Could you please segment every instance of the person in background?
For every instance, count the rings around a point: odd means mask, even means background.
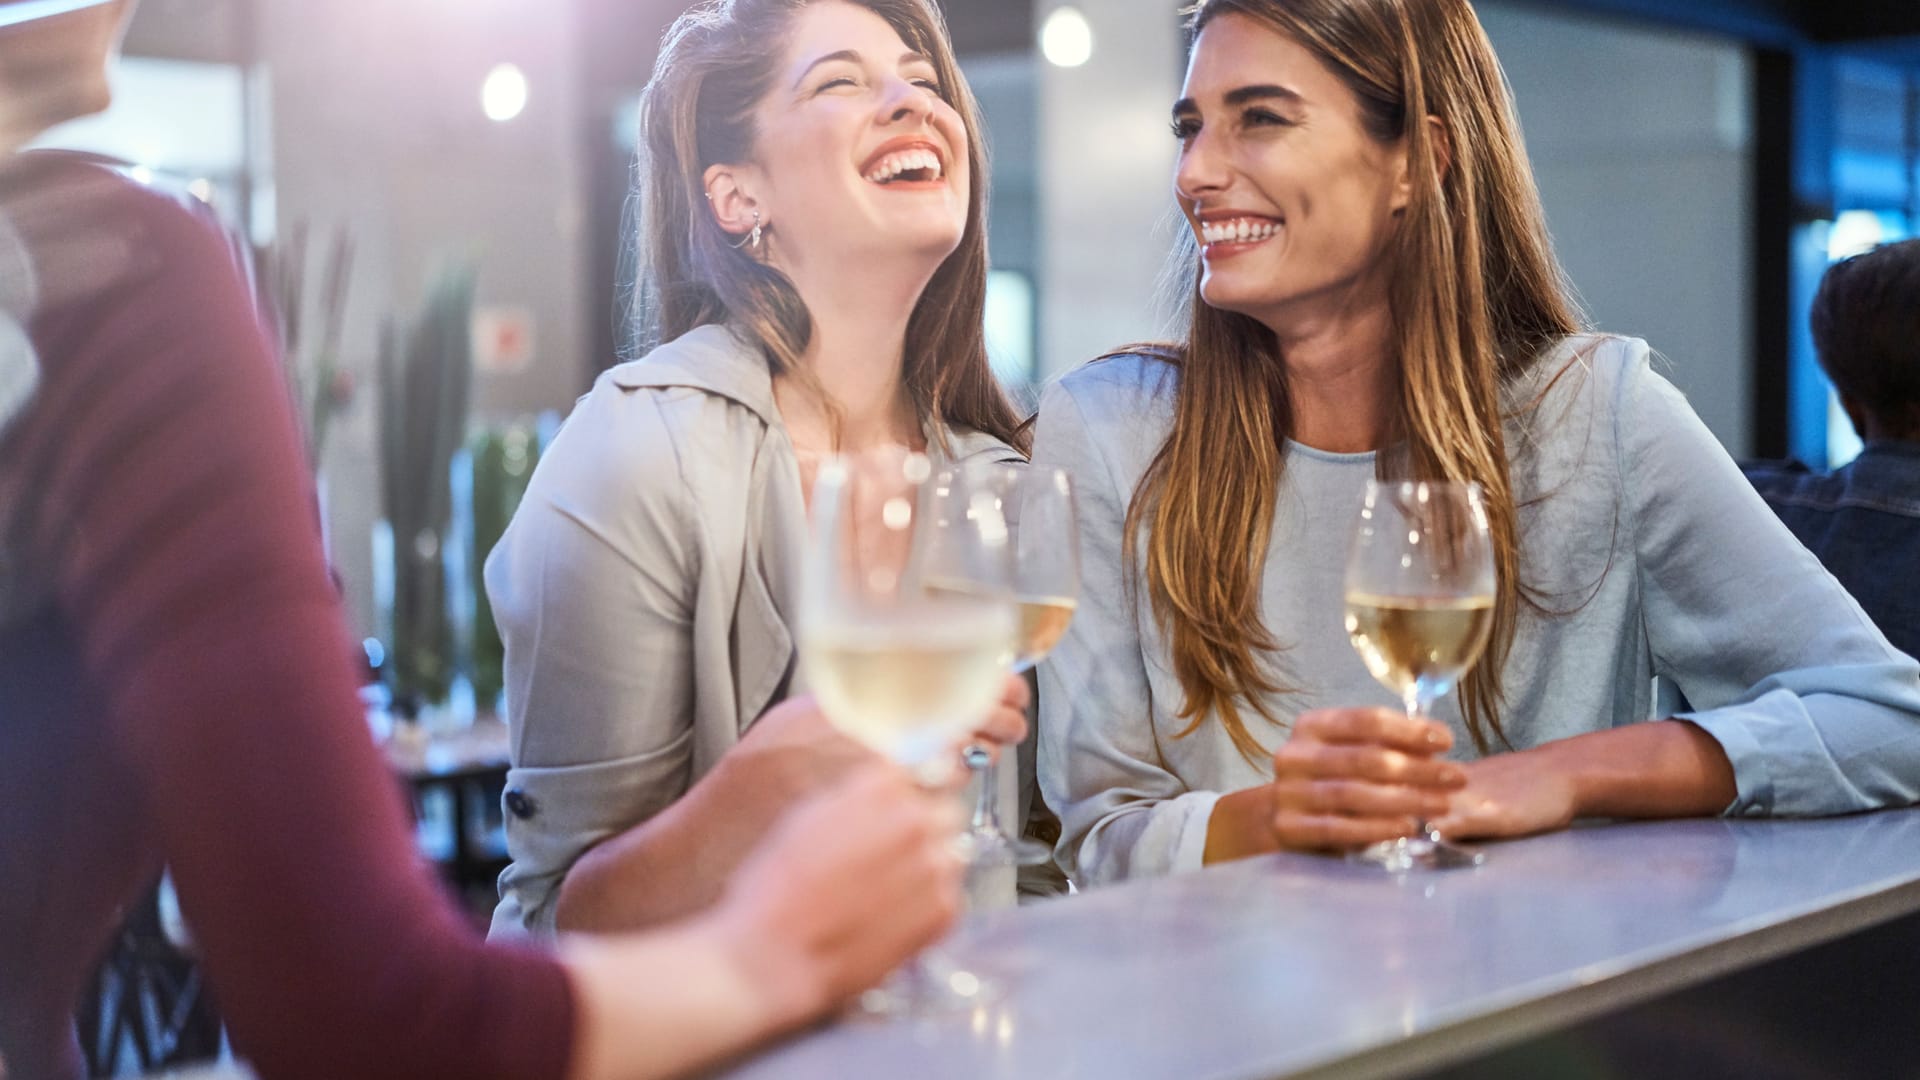
[[[486,566],[485,583],[503,639],[512,761],[505,798],[509,855],[493,926],[495,935],[639,926],[707,904],[755,838],[782,809],[870,754],[831,727],[798,685],[793,625],[811,479],[825,456],[895,447],[926,451],[939,462],[1023,460],[1019,419],[990,370],[983,343],[986,270],[984,153],[975,110],[936,7],[925,0],[708,0],[682,15],[667,33],[641,107],[639,308],[648,355],[610,369],[579,403],[538,465],[525,497]],[[1003,703],[974,736],[988,745],[1021,741],[1028,688],[1009,675]]]
[[[106,107],[106,69],[132,4],[127,1],[0,3],[0,716],[0,1028],[0,1073],[14,1080],[81,1076],[73,1014],[83,983],[129,903],[168,865],[237,1050],[265,1077],[664,1077],[707,1066],[828,1013],[946,928],[957,909],[959,869],[947,845],[958,820],[887,766],[867,767],[771,828],[711,907],[652,933],[564,940],[553,954],[484,945],[414,851],[405,806],[364,721],[347,634],[312,525],[312,496],[282,374],[262,331],[235,248],[206,216],[75,155],[18,150],[47,127]]]
[[[1674,388],[1650,369],[1645,342],[1582,332],[1556,262],[1502,72],[1467,0],[1205,0],[1192,10],[1196,41],[1173,121],[1189,330],[1180,342],[1118,354],[1069,374],[1042,399],[1034,459],[1081,476],[1083,606],[1040,678],[1041,789],[1063,820],[1059,859],[1083,884],[1172,872],[1277,849],[1347,850],[1415,833],[1423,817],[1448,837],[1513,837],[1562,828],[1578,817],[1819,815],[1910,804],[1920,795],[1920,665],[1892,648],[1851,599],[1775,519]],[[1483,489],[1497,571],[1488,650],[1434,718],[1406,716],[1369,674],[1342,627],[1344,564],[1367,482],[1376,478],[1473,482]],[[1670,676],[1695,708],[1674,717],[1653,714],[1652,675]]]
[[[1920,568],[1920,239],[1884,245],[1831,266],[1825,275],[1811,309],[1811,327],[1820,364],[1837,390],[1843,408],[1865,446],[1857,459],[1829,473],[1816,474],[1799,462],[1749,464],[1745,474],[1784,523],[1848,589],[1896,647],[1920,657],[1920,590],[1915,587],[1916,568]]]

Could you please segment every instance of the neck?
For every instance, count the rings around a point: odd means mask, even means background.
[[[831,266],[797,260],[777,263],[793,282],[811,316],[813,333],[800,362],[817,380],[838,413],[837,446],[832,413],[816,396],[787,378],[776,379],[776,399],[797,450],[815,452],[856,452],[888,444],[920,448],[923,437],[918,413],[903,381],[905,342],[909,318],[937,264],[902,267],[897,260],[856,266],[856,260],[841,260]]]
[[[1359,453],[1381,449],[1393,431],[1397,374],[1390,357],[1393,321],[1385,301],[1314,317],[1266,323],[1274,331],[1285,367],[1294,439],[1304,445],[1334,453]]]
[[[74,81],[62,81],[18,95],[0,79],[0,157],[8,159],[48,131],[63,124],[100,112],[107,106],[103,83],[97,94],[91,92],[93,88]]]

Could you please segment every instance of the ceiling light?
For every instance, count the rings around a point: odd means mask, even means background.
[[[528,102],[529,88],[526,77],[519,67],[510,63],[497,64],[488,74],[482,86],[481,100],[486,116],[496,122],[508,122],[520,115]]]
[[[1045,19],[1040,34],[1040,45],[1042,53],[1049,62],[1063,68],[1080,67],[1090,59],[1093,51],[1092,29],[1086,17],[1077,7],[1061,6],[1051,11]]]

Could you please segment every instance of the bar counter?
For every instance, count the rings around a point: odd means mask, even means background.
[[[1920,809],[1800,821],[1713,820],[1597,825],[1486,847],[1490,859],[1478,869],[1396,876],[1331,858],[1279,854],[1166,879],[1137,881],[969,920],[950,943],[956,961],[1004,985],[999,1000],[967,1013],[909,1021],[848,1017],[751,1058],[728,1075],[744,1080],[832,1077],[1055,1078],[1393,1077],[1417,1074],[1635,1006],[1841,938],[1920,913]]]

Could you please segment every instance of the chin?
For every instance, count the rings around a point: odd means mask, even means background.
[[[1203,283],[1200,292],[1202,300],[1209,306],[1219,310],[1251,316],[1255,311],[1271,307],[1271,298],[1252,295],[1249,290],[1235,289],[1219,285]]]
[[[911,253],[936,257],[943,260],[959,246],[964,232],[963,227],[946,223],[923,222],[882,226],[877,230],[875,247],[881,247],[893,253]]]

